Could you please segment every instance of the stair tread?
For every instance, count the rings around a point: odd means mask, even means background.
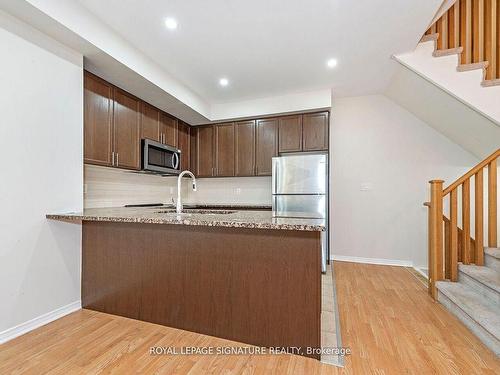
[[[500,259],[500,248],[485,248],[485,253],[495,258]]]
[[[496,338],[500,340],[500,304],[494,302],[486,299],[482,295],[477,293],[474,289],[458,282],[440,281],[435,283],[440,292],[441,292],[460,308],[475,321]]]
[[[482,266],[470,265],[466,265],[460,264],[459,267],[460,272],[462,272],[494,290],[500,294],[500,272],[494,270],[490,268]]]

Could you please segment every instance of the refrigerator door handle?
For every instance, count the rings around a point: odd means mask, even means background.
[[[278,172],[277,174],[278,168],[278,160],[274,158],[272,160],[272,194],[276,194],[277,192],[277,184]]]

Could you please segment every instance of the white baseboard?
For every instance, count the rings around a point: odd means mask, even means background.
[[[337,255],[332,254],[332,260],[337,261],[351,262],[360,263],[370,264],[385,265],[395,266],[410,267],[413,265],[411,261],[392,259],[375,258],[353,257],[349,256]]]
[[[2,344],[17,337],[22,335],[51,322],[71,313],[80,309],[81,309],[81,301],[76,301],[35,318],[8,329],[4,331],[0,332],[0,344]]]
[[[428,279],[428,277],[427,273],[424,272],[422,268],[417,267],[413,267],[417,272],[427,279]]]

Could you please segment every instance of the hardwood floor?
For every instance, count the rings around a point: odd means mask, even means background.
[[[272,356],[246,355],[216,356],[188,355],[150,355],[149,351],[152,346],[240,346],[244,345],[225,340],[88,310],[81,310],[0,346],[0,374],[93,374],[98,373],[121,374],[141,373],[178,374],[231,374],[235,373],[254,374],[421,374],[500,374],[500,361],[445,309],[430,299],[424,286],[406,268],[335,262],[335,267],[343,347],[350,347],[352,354],[346,358],[346,367],[342,369],[323,364],[310,358],[287,355]]]

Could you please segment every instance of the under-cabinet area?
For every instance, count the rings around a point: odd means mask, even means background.
[[[328,139],[329,115],[328,111],[239,120],[230,122],[193,126],[147,103],[89,72],[84,73],[84,163],[124,169],[142,170],[141,140],[148,139],[177,148],[180,152],[180,170],[190,169],[197,177],[237,177],[268,176],[272,175],[271,162],[273,157],[286,153],[328,151]]]

